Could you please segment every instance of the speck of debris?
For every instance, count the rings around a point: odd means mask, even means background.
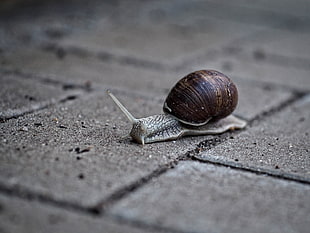
[[[68,100],[73,100],[77,98],[77,96],[75,95],[70,95],[65,98]]]
[[[279,169],[279,166],[277,165],[276,164],[275,169]]]
[[[63,125],[61,125],[57,126],[60,128],[67,129],[69,127],[67,127]]]
[[[299,120],[299,122],[301,122],[305,121],[305,118],[303,117],[302,116]]]
[[[57,157],[56,156],[55,161],[59,161],[59,158]]]
[[[35,101],[36,100],[35,97],[27,95],[24,96],[26,100],[27,99],[30,101]]]
[[[51,120],[57,123],[59,122],[59,119],[58,118],[54,118]]]
[[[236,158],[236,159],[233,160],[237,162],[240,160]]]
[[[39,127],[39,126],[43,126],[43,124],[41,123],[34,123],[34,126]]]
[[[89,91],[91,90],[92,86],[92,82],[89,80],[87,80],[84,84],[85,89]]]
[[[84,179],[84,174],[82,173],[81,172],[78,176],[79,179]]]
[[[91,147],[86,147],[88,148],[81,149],[78,147],[73,150],[77,153],[77,154],[86,153],[84,152],[89,152],[91,149]],[[71,151],[72,151],[72,150],[68,150]]]
[[[77,160],[81,160],[83,158],[79,156],[76,157]]]
[[[62,90],[74,89],[75,85],[70,83],[65,83],[67,84],[63,84],[62,88],[64,89]]]
[[[58,59],[63,59],[66,55],[67,54],[65,50],[62,48],[58,48],[55,52]]]
[[[28,127],[24,126],[25,127],[20,128],[20,131],[24,131],[27,132],[28,131]]]
[[[266,58],[266,56],[265,52],[261,49],[258,49],[254,51],[253,52],[254,59],[258,60],[262,60]]]
[[[263,86],[263,88],[264,90],[269,91],[273,90],[273,88],[269,85],[267,84]]]

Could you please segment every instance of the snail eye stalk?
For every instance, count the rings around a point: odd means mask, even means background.
[[[133,117],[133,116],[124,106],[111,92],[110,90],[107,90],[107,94],[111,97],[114,102],[120,109],[124,114],[130,121],[132,123],[138,122],[137,121],[137,119]]]

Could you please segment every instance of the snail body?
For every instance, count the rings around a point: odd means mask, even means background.
[[[233,82],[226,76],[218,71],[210,70],[201,70],[189,74],[180,80],[170,91],[164,103],[163,109],[164,113],[138,119],[134,118],[131,114],[109,90],[108,93],[109,95],[131,122],[133,126],[129,135],[136,141],[142,144],[176,139],[188,135],[196,135],[217,134],[222,133],[230,129],[238,129],[246,127],[246,122],[232,115],[231,114],[237,106],[238,98],[238,94],[237,89]]]

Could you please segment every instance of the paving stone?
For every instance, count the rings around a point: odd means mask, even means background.
[[[63,99],[70,95],[78,94],[79,92],[65,91],[59,86],[48,85],[38,81],[17,76],[13,74],[8,74],[2,73],[0,76],[0,82],[1,86],[0,93],[0,120],[2,120],[36,110]]]
[[[229,76],[234,82],[237,86],[238,90],[238,105],[234,113],[242,117],[247,120],[251,120],[265,112],[267,112],[274,108],[275,108],[289,100],[293,98],[293,94],[289,91],[278,88],[274,86],[269,86],[265,84],[259,83],[249,82],[243,79],[237,78],[233,76]]]
[[[110,17],[110,16],[115,10],[114,4],[109,1],[105,1],[91,0],[86,6],[84,1],[79,0],[62,2],[48,2],[32,1],[26,4],[17,0],[18,1],[8,3],[6,7],[2,0],[0,7],[0,34],[1,38],[0,43],[1,52],[6,52],[6,50],[16,51],[17,49],[21,49],[33,44],[39,44],[47,40],[55,41],[82,29],[89,27],[96,19],[99,11],[102,19]]]
[[[231,77],[238,77],[247,80],[251,80],[261,82],[272,85],[302,91],[310,91],[310,77],[309,79],[310,70],[305,67],[302,68],[290,63],[296,63],[290,59],[281,59],[280,64],[277,59],[273,60],[273,56],[265,60],[257,57],[262,55],[256,55],[252,53],[232,54],[228,54],[224,52],[212,58],[214,60],[208,60],[208,58],[196,60],[196,62],[188,65],[185,70],[193,70],[207,64],[208,68],[219,70]],[[256,85],[254,81],[252,86]],[[285,65],[286,63],[291,65]]]
[[[111,28],[104,28],[100,27],[100,20],[96,28],[78,35],[76,34],[71,37],[69,36],[59,42],[59,46],[70,47],[79,47],[85,49],[94,53],[100,51],[119,56],[125,56],[162,64],[172,64],[185,56],[191,56],[198,52],[205,51],[221,45],[233,39],[239,38],[243,35],[246,35],[260,28],[250,27],[246,25],[226,21],[222,22],[218,20],[210,19],[206,19],[199,25],[180,25],[156,24],[153,26],[140,27],[135,25],[112,25]]]
[[[281,180],[255,174],[213,165],[194,162],[182,162],[174,169],[169,171],[114,205],[109,211],[110,214],[119,218],[134,221],[142,221],[150,225],[158,225],[187,232],[293,232],[308,232],[309,226],[310,200],[309,194],[310,190],[309,186],[294,182]]]
[[[169,142],[149,144],[142,146],[131,141],[128,136],[131,126],[128,121],[105,93],[101,92],[92,95],[43,110],[33,114],[29,114],[0,124],[0,183],[9,189],[19,189],[49,197],[60,201],[64,201],[86,207],[92,207],[119,190],[131,184],[164,166],[189,150],[194,149],[198,142],[212,136],[198,137],[191,137]],[[147,99],[128,93],[115,93],[133,113],[137,117],[160,112],[163,105],[155,98]]]
[[[5,25],[4,29],[0,31],[7,40],[17,37],[11,29],[13,24],[18,30],[19,37],[13,47],[22,41],[22,44],[43,44],[47,41],[56,42],[64,46],[74,46],[95,52],[102,51],[112,54],[160,62],[164,64],[171,63],[171,60],[205,50],[222,44],[232,39],[242,37],[267,26],[260,24],[249,25],[239,20],[223,19],[215,17],[218,12],[226,12],[227,8],[222,4],[217,5],[203,4],[199,1],[188,3],[187,1],[146,3],[142,4],[138,2],[132,3],[122,1],[117,4],[102,3],[94,0],[91,4],[78,14],[67,5],[61,10],[57,4],[48,4],[49,12],[41,6],[35,6],[42,12],[34,20],[25,8],[22,16],[10,21],[9,26]],[[241,13],[243,9],[236,8],[233,19],[236,13]],[[74,7],[81,7],[79,1]],[[255,15],[257,11],[253,11],[250,15]],[[32,24],[24,23],[31,20]],[[174,10],[177,4],[178,11]]]
[[[309,14],[308,15],[308,10],[310,6],[309,1],[305,0],[298,0],[294,2],[293,2],[289,0],[275,0],[271,1],[265,0],[258,0],[254,2],[250,2],[243,0],[237,0],[229,1],[229,4],[227,1],[223,0],[211,0],[211,2],[214,2],[222,4],[227,6],[229,10],[229,6],[236,7],[246,7],[255,10],[255,8],[258,12],[263,11],[273,12],[275,14],[284,13],[288,15],[286,17],[294,16],[299,18],[303,16],[303,17],[307,17]]]
[[[17,53],[5,55],[3,59],[6,69],[14,70],[17,69],[23,72],[39,76],[46,77],[50,79],[65,83],[70,83],[74,85],[84,85],[90,83],[94,89],[102,88],[102,85],[124,87],[135,90],[145,90],[145,92],[165,91],[167,86],[172,85],[169,81],[173,74],[164,71],[160,72],[156,72],[155,70],[143,69],[139,69],[135,66],[126,64],[119,64],[115,62],[102,61],[98,58],[85,56],[66,55],[61,59],[56,54],[40,51],[32,48],[16,52]]]
[[[188,25],[194,25],[205,20],[212,19],[223,20],[231,22],[236,22],[251,25],[258,25],[270,28],[282,23],[288,23],[288,21],[307,18],[308,14],[307,9],[308,3],[304,0],[298,1],[298,4],[294,4],[288,1],[283,2],[277,1],[270,2],[265,0],[256,1],[253,4],[246,1],[239,0],[229,1],[219,1],[213,0],[205,1],[195,0],[190,2],[177,0],[178,1],[166,1],[146,2],[133,4],[125,1],[118,4],[119,12],[123,13],[114,17],[122,23],[134,22],[139,24],[166,23],[166,22],[175,24]]]
[[[51,206],[40,203],[35,200],[24,200],[8,196],[0,195],[0,232],[3,233],[16,232],[31,233],[42,232],[46,233],[63,232],[89,232],[87,231],[96,232],[112,232],[110,233],[133,232],[139,233],[146,232],[155,232],[154,230],[148,229],[138,228],[128,225],[121,224],[100,216],[95,216],[85,213],[81,213]]]
[[[310,32],[304,31],[292,33],[292,31],[274,30],[267,29],[260,33],[254,35],[246,40],[237,41],[231,46],[238,48],[248,51],[250,53],[259,60],[266,60],[270,55],[277,56],[276,59],[280,59],[284,60],[285,58],[289,59],[289,58],[297,60],[297,62],[303,59],[305,64],[306,61],[309,63],[304,65],[304,67],[309,69],[310,57]],[[277,60],[273,61],[277,63]]]
[[[226,163],[230,162],[240,164],[244,167],[250,167],[254,170],[269,170],[283,176],[296,175],[297,179],[310,181],[310,159],[309,154],[310,148],[309,144],[310,116],[310,96],[308,95],[293,105],[288,107],[284,110],[272,116],[267,118],[263,121],[241,133],[233,139],[221,144],[210,150],[200,153],[197,157],[203,160],[214,160]]]

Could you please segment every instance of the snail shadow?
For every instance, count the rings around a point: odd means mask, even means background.
[[[139,144],[130,137],[130,135],[126,135],[117,140],[118,143],[128,145],[141,145],[142,147],[142,144]]]

